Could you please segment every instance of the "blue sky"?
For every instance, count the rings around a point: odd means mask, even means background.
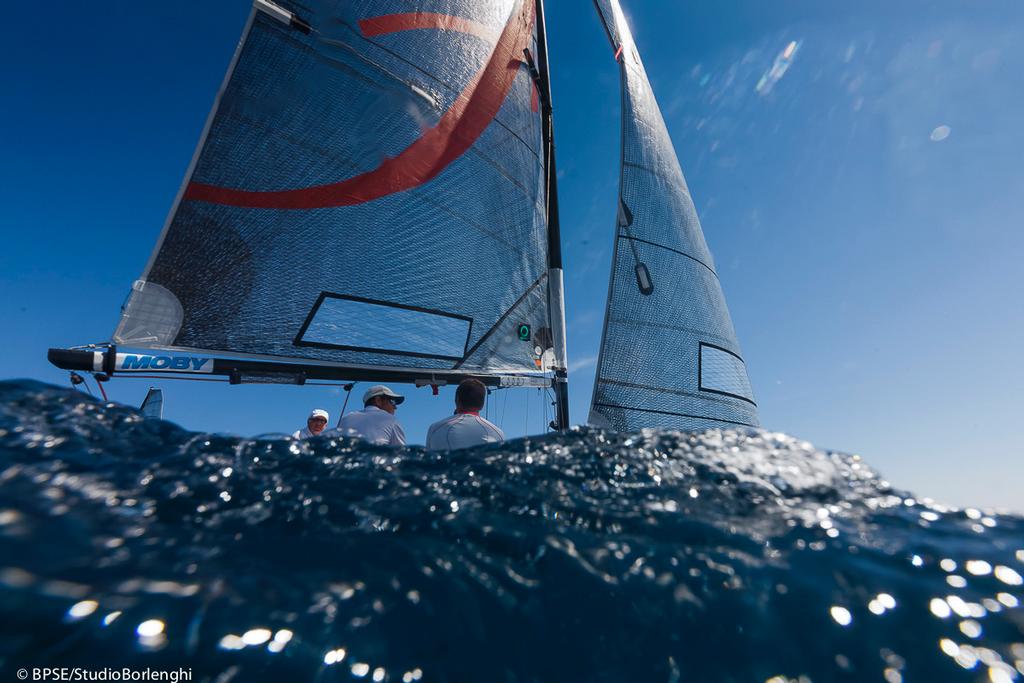
[[[1023,510],[1024,452],[1017,430],[1024,376],[1019,353],[1024,347],[1024,234],[1024,98],[1019,83],[1024,70],[1023,7],[1013,2],[816,3],[818,2],[626,2],[625,6],[714,254],[765,426],[829,448],[859,453],[896,484],[953,504],[1001,505]],[[108,339],[129,286],[144,266],[176,192],[248,11],[248,1],[225,1],[201,6],[164,3],[29,3],[8,8],[3,31],[4,86],[0,91],[0,230],[0,317],[7,332],[0,375],[67,383],[66,375],[45,362],[45,349]],[[590,1],[548,3],[566,268],[573,422],[586,419],[607,285],[618,177],[618,73]],[[314,405],[338,412],[338,389],[166,383],[166,416],[191,429],[253,434],[294,430]],[[490,409],[511,436],[541,430],[540,394],[524,391],[497,394]],[[399,413],[412,440],[422,442],[428,423],[450,411],[451,394],[411,390],[413,398]],[[125,379],[108,386],[113,399],[137,404],[149,384]],[[790,43],[795,43],[790,66],[769,88],[757,85]]]

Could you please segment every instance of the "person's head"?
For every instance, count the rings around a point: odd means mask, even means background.
[[[374,406],[382,410],[391,414],[395,413],[396,407],[404,401],[404,396],[400,395],[384,385],[375,385],[367,390],[364,394],[363,398],[364,406]]]
[[[478,412],[483,408],[486,396],[486,387],[479,379],[469,378],[460,382],[455,394],[456,410],[462,412],[469,411]]]
[[[318,408],[311,411],[311,412],[307,420],[307,427],[312,434],[317,435],[321,433],[325,428],[329,420],[329,415],[327,411]]]

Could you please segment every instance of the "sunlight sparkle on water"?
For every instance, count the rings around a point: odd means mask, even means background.
[[[945,619],[951,615],[951,611],[949,605],[943,600],[939,598],[933,598],[929,604],[929,608],[933,615],[939,618]]]
[[[241,637],[235,634],[227,634],[219,640],[218,648],[226,650],[241,650],[245,648],[246,644]]]
[[[966,620],[961,622],[959,626],[960,631],[965,635],[971,638],[977,638],[981,636],[982,632],[982,628],[978,622],[973,620]]]
[[[143,622],[138,625],[136,631],[138,635],[145,638],[159,636],[164,630],[164,624],[161,620],[155,619],[151,619]]]
[[[974,575],[981,576],[990,574],[992,571],[992,567],[988,562],[981,560],[970,560],[966,562],[965,567],[968,572]]]
[[[831,606],[830,613],[833,619],[840,625],[845,627],[852,623],[852,616],[848,609],[840,606]]]
[[[996,597],[998,601],[1007,607],[1011,608],[1015,608],[1019,606],[1019,601],[1016,597],[1008,593],[1002,592],[998,593]]]
[[[67,611],[67,616],[73,619],[81,619],[92,614],[98,607],[98,602],[91,600],[85,600],[75,604]]]
[[[271,637],[272,633],[269,629],[262,628],[252,629],[244,633],[241,640],[247,645],[259,645],[268,641]]]
[[[996,566],[994,571],[995,577],[1004,583],[1015,586],[1020,586],[1024,581],[1019,573],[1013,569],[1002,565]]]

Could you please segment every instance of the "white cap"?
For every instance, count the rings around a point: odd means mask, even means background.
[[[329,422],[329,415],[327,411],[322,409],[317,408],[312,410],[308,418],[308,419],[321,418]]]
[[[377,396],[385,396],[393,398],[396,405],[401,404],[404,400],[405,397],[393,391],[388,387],[383,385],[374,385],[367,390],[363,396],[363,403],[365,404]]]

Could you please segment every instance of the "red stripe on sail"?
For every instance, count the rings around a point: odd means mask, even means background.
[[[306,188],[275,191],[246,191],[193,182],[187,186],[184,199],[251,208],[286,209],[312,209],[355,205],[414,188],[434,178],[470,148],[495,118],[512,88],[521,64],[520,56],[529,43],[533,24],[533,2],[520,0],[520,4],[499,36],[490,60],[473,78],[437,123],[395,157],[386,159],[376,169],[339,182]],[[419,24],[443,15],[417,13],[377,18],[382,22],[370,25],[370,31],[405,30],[397,27],[438,28]],[[456,17],[449,17],[447,26],[454,27],[473,23]]]
[[[359,20],[358,24],[364,36],[373,37],[401,31],[421,29],[449,30],[473,35],[494,43],[499,35],[497,31],[480,23],[459,17],[435,13],[421,12],[411,13],[395,14]]]

